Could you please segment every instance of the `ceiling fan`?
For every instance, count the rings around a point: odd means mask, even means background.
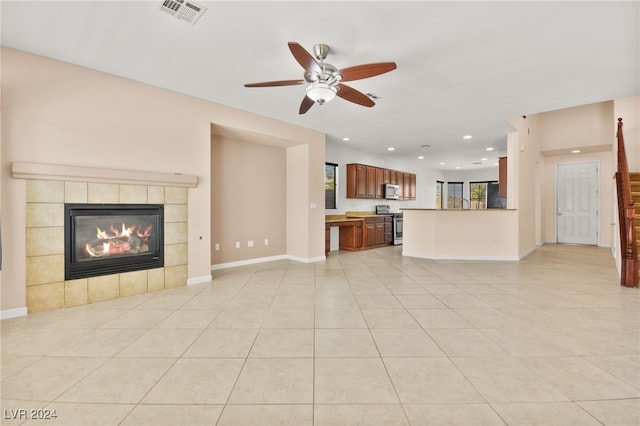
[[[315,58],[297,42],[289,42],[288,46],[296,61],[302,66],[305,71],[303,80],[284,80],[244,84],[245,87],[269,87],[308,84],[306,88],[306,95],[303,99],[299,109],[299,114],[304,114],[317,102],[320,106],[338,96],[346,100],[363,106],[370,107],[376,105],[370,97],[355,89],[342,83],[376,76],[393,70],[397,68],[395,62],[384,62],[367,64],[340,69],[330,64],[324,62],[329,51],[329,46],[325,44],[315,44],[314,49]]]

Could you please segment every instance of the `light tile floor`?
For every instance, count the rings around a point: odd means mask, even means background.
[[[518,425],[640,425],[640,290],[621,288],[608,248],[545,245],[520,262],[429,261],[401,256],[401,246],[356,253],[332,253],[326,262],[311,264],[281,261],[214,272],[213,282],[2,321],[2,424],[119,425]],[[55,410],[56,420],[18,419],[22,416],[45,415]]]

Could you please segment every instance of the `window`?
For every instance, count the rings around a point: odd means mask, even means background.
[[[435,208],[438,209],[442,209],[443,207],[443,199],[442,197],[444,182],[440,181],[436,181],[436,204]]]
[[[447,187],[447,209],[461,209],[463,201],[463,182],[448,182]]]
[[[492,182],[488,181],[483,182],[470,182],[470,209],[487,209],[487,193],[488,185]]]
[[[338,165],[331,163],[325,163],[325,209],[337,209],[337,171]]]

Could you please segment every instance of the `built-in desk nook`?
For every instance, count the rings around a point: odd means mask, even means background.
[[[327,215],[325,221],[325,255],[327,257],[331,249],[331,227],[339,227],[339,250],[355,251],[385,246],[389,245],[393,243],[392,225],[393,216],[389,215],[379,215],[372,212],[358,212],[344,215]]]

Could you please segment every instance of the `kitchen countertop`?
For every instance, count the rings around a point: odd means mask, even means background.
[[[328,216],[325,220],[326,223],[338,222],[355,221],[361,221],[365,218],[357,218],[342,216],[343,217],[328,218]]]

